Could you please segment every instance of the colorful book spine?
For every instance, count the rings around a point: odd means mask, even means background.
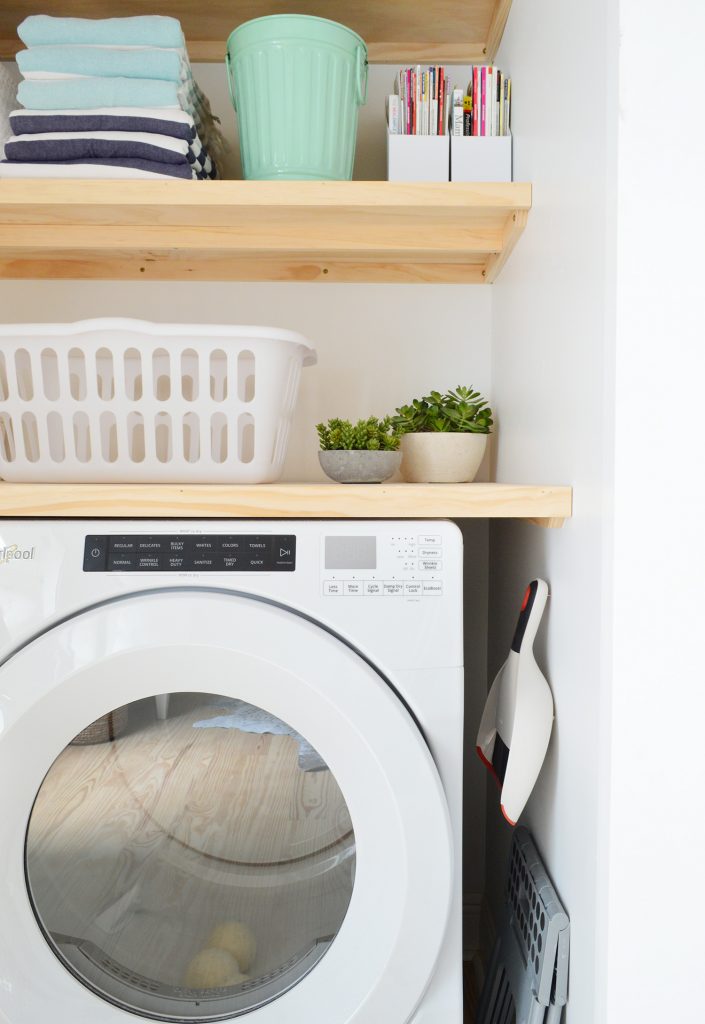
[[[471,95],[465,95],[463,102],[463,135],[472,135],[472,121],[473,101]]]
[[[486,107],[486,113],[487,135],[494,135],[495,131],[495,69],[490,66],[487,69],[487,78],[486,83],[487,91],[485,99]]]
[[[478,67],[473,67],[473,83],[472,94],[475,101],[473,116],[473,126],[472,135],[476,136],[479,135],[480,121],[480,76]]]

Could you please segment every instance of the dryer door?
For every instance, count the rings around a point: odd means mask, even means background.
[[[401,1024],[409,1019],[432,974],[446,928],[452,873],[449,815],[438,773],[418,727],[388,682],[343,641],[297,613],[257,599],[216,590],[177,589],[130,596],[100,605],[61,623],[19,650],[0,669],[0,777],[3,781],[0,861],[5,867],[0,955],[0,1017],[15,1024],[125,1021],[124,1011],[164,1021],[208,1021],[242,1017],[256,1024]]]

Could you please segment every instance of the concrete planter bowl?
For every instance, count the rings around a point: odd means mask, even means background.
[[[486,450],[488,434],[441,432],[406,433],[401,440],[402,463],[401,470],[404,481],[418,483],[445,483],[470,482],[475,478]]]
[[[398,469],[401,463],[402,456],[400,451],[336,450],[319,451],[320,465],[327,476],[339,483],[380,483],[390,478]]]

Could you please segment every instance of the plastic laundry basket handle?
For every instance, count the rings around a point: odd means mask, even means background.
[[[233,82],[233,73],[231,68],[229,51],[226,51],[227,78],[232,105],[237,113],[237,105],[235,92]]]
[[[356,84],[357,102],[360,106],[365,104],[367,99],[368,79],[368,65],[365,48],[358,45],[356,52]]]

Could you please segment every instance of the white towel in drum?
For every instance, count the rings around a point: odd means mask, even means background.
[[[259,708],[240,700],[218,701],[220,707],[228,708],[228,714],[193,722],[193,728],[215,728],[238,729],[244,732],[263,734],[288,735],[297,741],[299,748],[299,767],[304,771],[318,771],[327,769],[327,765],[315,749],[299,733],[275,716]]]

